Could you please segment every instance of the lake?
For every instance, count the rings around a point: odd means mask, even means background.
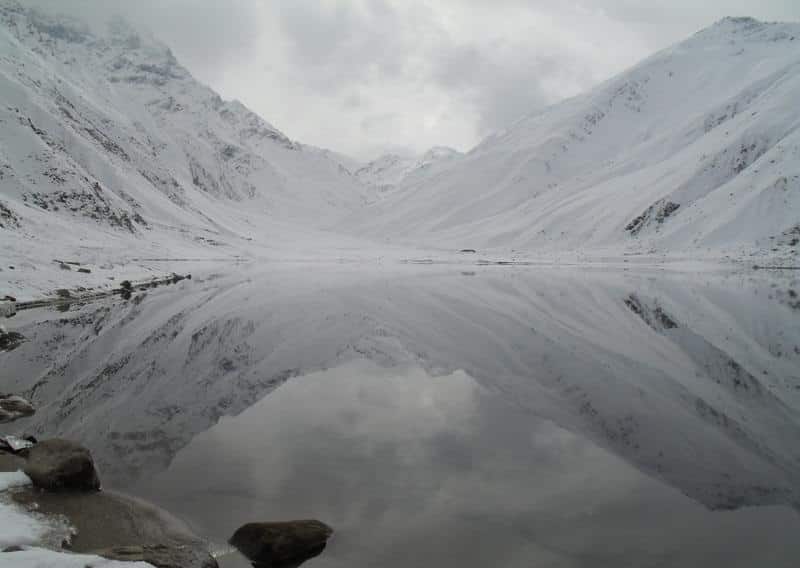
[[[149,499],[183,519],[221,551],[234,529],[247,521],[319,518],[337,531],[323,554],[304,565],[314,568],[365,566],[514,567],[796,567],[800,559],[800,288],[792,273],[590,269],[541,267],[276,265],[237,267],[236,274],[220,273],[87,305],[19,313],[4,324],[28,338],[17,350],[0,354],[0,390],[29,395],[40,407],[38,414],[2,430],[76,439],[92,450],[105,486]]]

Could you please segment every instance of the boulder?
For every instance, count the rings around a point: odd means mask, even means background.
[[[298,566],[304,562],[321,554],[325,547],[328,539],[334,532],[328,525],[316,520],[296,520],[298,521],[279,522],[249,523],[239,528],[230,539],[229,543],[236,548],[258,568],[286,568]]]
[[[27,400],[19,396],[13,395],[4,395],[0,394],[0,423],[5,423],[12,422],[21,418],[33,415],[36,412],[34,406]]]
[[[161,544],[152,544],[154,545],[120,546],[93,552],[96,555],[111,560],[126,562],[145,562],[157,568],[188,568],[192,567],[203,568],[218,568],[217,561],[208,553],[199,554],[196,550],[190,547],[176,546],[168,546]]]
[[[85,448],[73,442],[60,439],[52,439],[40,442],[30,450],[24,473],[29,476],[35,486],[50,491],[99,491],[100,483],[90,452]]]

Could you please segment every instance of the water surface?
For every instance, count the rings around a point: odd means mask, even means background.
[[[326,552],[307,566],[577,566],[797,566],[800,552],[800,312],[795,279],[758,274],[693,274],[557,269],[480,268],[466,272],[425,267],[378,269],[283,267],[226,275],[84,307],[19,315],[6,326],[21,331],[30,341],[3,357],[0,388],[30,394],[43,408],[23,426],[41,435],[63,435],[83,441],[95,454],[105,484],[154,500],[185,519],[218,546],[244,521],[316,517],[337,529]]]

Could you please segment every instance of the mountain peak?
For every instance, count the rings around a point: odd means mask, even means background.
[[[744,16],[726,16],[719,20],[713,25],[718,26],[728,26],[740,28],[747,28],[760,27],[765,23],[752,17]]]
[[[794,41],[796,37],[800,36],[800,24],[789,22],[766,22],[750,17],[735,17],[729,16],[719,20],[710,26],[698,32],[694,38],[728,41],[745,40],[749,42],[772,42],[784,40]]]
[[[18,28],[20,24],[26,23],[27,33],[36,33],[43,38],[48,38],[52,40],[60,40],[70,43],[84,43],[91,39],[92,33],[87,23],[76,19],[67,14],[50,15],[32,8],[24,6],[15,0],[0,0],[0,17],[5,24],[16,24]]]

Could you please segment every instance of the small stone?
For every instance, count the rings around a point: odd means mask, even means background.
[[[328,525],[316,520],[299,520],[286,522],[249,523],[239,528],[228,542],[236,548],[257,567],[286,568],[298,566],[304,562],[321,554],[326,546],[328,538],[332,535],[333,531]]]
[[[90,452],[85,448],[73,442],[60,439],[52,439],[43,441],[31,448],[24,472],[32,481],[35,486],[50,491],[99,491],[100,483]]]
[[[35,445],[35,442],[19,437],[11,435],[4,436],[0,436],[0,451],[4,451],[9,453],[23,455],[27,455],[29,449]]]

